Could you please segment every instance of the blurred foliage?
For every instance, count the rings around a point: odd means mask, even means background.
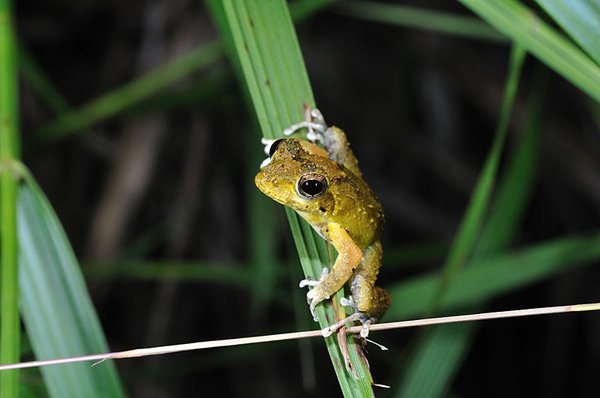
[[[347,131],[364,173],[386,210],[385,262],[380,279],[396,299],[387,319],[424,316],[434,310],[441,314],[597,301],[600,196],[599,81],[596,28],[600,13],[592,1],[578,0],[566,12],[543,0],[534,2],[462,0],[463,4],[440,1],[364,2],[307,2],[294,4],[297,32],[314,94],[327,120]],[[76,254],[82,261],[90,292],[111,350],[314,328],[297,282],[302,277],[282,210],[252,187],[262,148],[256,126],[222,49],[216,27],[202,2],[152,0],[115,3],[20,2],[15,12],[23,78],[20,101],[23,159],[55,209]],[[369,359],[375,381],[393,387],[376,395],[393,396],[423,367],[429,394],[483,395],[590,396],[599,390],[596,314],[485,322],[465,332],[451,328],[444,332],[405,330],[372,335],[391,350],[384,353],[370,348]],[[122,361],[116,364],[125,388],[131,396],[189,396],[200,391],[231,396],[339,396],[339,389],[321,340],[309,344],[279,344]],[[492,183],[461,267],[444,283],[442,267],[456,247],[457,234],[500,125],[512,41],[528,51],[506,129],[505,150],[498,153],[497,186]],[[22,371],[24,391],[40,391],[39,380]],[[417,348],[433,333],[441,344],[421,351]],[[441,364],[436,346],[455,357]]]

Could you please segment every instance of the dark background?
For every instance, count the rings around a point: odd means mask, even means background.
[[[277,245],[282,263],[290,262],[292,278],[282,278],[279,299],[262,307],[260,317],[253,316],[248,291],[230,285],[123,277],[113,270],[124,260],[147,260],[166,265],[175,260],[193,267],[211,263],[229,269],[248,267],[250,233],[258,227],[248,223],[248,198],[257,194],[251,183],[261,151],[259,136],[226,58],[176,84],[169,92],[190,94],[178,102],[168,95],[155,97],[144,106],[51,142],[41,140],[39,132],[55,115],[24,78],[21,105],[24,158],[55,208],[82,262],[111,350],[296,330],[295,317],[308,318],[308,311],[296,315],[279,301],[303,300],[304,292],[295,286],[300,274],[282,209],[274,205],[268,208],[279,216]],[[434,242],[451,243],[489,149],[499,116],[510,46],[370,22],[344,16],[333,8],[316,13],[296,26],[317,102],[327,121],[346,129],[367,180],[380,198],[386,212],[385,248]],[[201,1],[50,1],[16,4],[19,36],[23,45],[74,109],[194,48],[217,39],[219,35]],[[531,57],[527,59],[506,145],[510,150],[526,114],[525,103],[537,78],[547,79],[539,166],[531,198],[514,247],[554,238],[598,231],[600,203],[598,111],[585,95]],[[591,396],[599,390],[600,326],[596,314],[585,314],[484,322],[451,390],[458,396]],[[117,362],[130,395],[142,397],[193,396],[208,392],[228,396],[339,396],[339,388],[323,345],[317,339],[308,346],[289,343],[232,348]],[[598,268],[590,265],[496,299],[488,309],[496,310],[597,301]],[[370,362],[376,381],[397,386],[413,331],[391,331],[376,338],[392,350],[384,354],[371,347]],[[433,260],[415,264],[402,271],[384,271],[380,282],[385,286],[405,276],[441,267],[444,253]],[[414,3],[438,10],[469,14],[460,5],[440,0]],[[202,97],[199,82],[213,82],[214,90]]]

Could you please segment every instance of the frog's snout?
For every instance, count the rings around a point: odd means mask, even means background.
[[[258,189],[269,196],[271,196],[269,193],[276,189],[278,181],[276,177],[270,177],[262,168],[255,177],[254,182]]]
[[[255,184],[259,190],[263,192],[267,196],[278,202],[289,206],[292,199],[290,197],[293,193],[293,186],[291,181],[286,178],[269,172],[268,167],[258,172],[255,178]]]
[[[264,192],[264,186],[263,181],[265,177],[261,169],[256,175],[254,179],[254,182],[258,189]]]

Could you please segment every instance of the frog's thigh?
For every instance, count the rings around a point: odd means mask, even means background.
[[[383,289],[374,287],[381,264],[382,254],[382,247],[380,242],[375,242],[368,247],[365,251],[363,260],[360,264],[355,273],[350,284],[353,300],[358,310],[361,312],[367,313],[377,318],[382,314],[389,305],[387,295]]]
[[[326,227],[328,228],[327,235],[328,239],[339,253],[330,273],[323,277],[317,286],[313,289],[314,301],[318,302],[328,298],[337,292],[348,281],[359,264],[363,256],[362,251],[351,238],[343,227],[336,223],[331,223]]]

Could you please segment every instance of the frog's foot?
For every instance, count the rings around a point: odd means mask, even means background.
[[[316,306],[321,300],[315,300],[315,293],[314,289],[308,291],[306,295],[307,299],[307,303],[309,304],[310,310],[313,317],[314,321],[318,321],[318,318],[316,314]],[[328,268],[324,267],[322,271],[321,276],[319,280],[314,280],[310,278],[307,278],[300,281],[299,287],[302,288],[309,286],[314,288],[320,283],[329,272]]]
[[[261,137],[261,144],[264,145],[264,151],[266,156],[267,154],[267,158],[262,161],[260,165],[260,169],[266,166],[271,162],[271,158],[272,154],[271,152],[272,144],[279,140],[275,139],[271,139],[263,137],[262,139]]]
[[[279,139],[274,139],[262,137],[261,140],[261,144],[264,145],[264,154],[270,157],[271,149],[272,144]]]
[[[307,138],[310,141],[323,143],[323,136],[325,132],[328,128],[320,111],[315,108],[308,113],[305,121],[297,123],[285,129],[283,133],[287,136],[291,135],[304,128],[308,129]]]
[[[352,307],[355,311],[353,314],[326,328],[322,329],[322,334],[325,338],[329,336],[336,331],[346,325],[356,321],[360,321],[362,325],[360,336],[364,338],[368,337],[370,325],[376,320],[368,314],[359,311],[356,306],[351,295],[350,298],[343,298],[340,300],[340,304],[345,307]]]

